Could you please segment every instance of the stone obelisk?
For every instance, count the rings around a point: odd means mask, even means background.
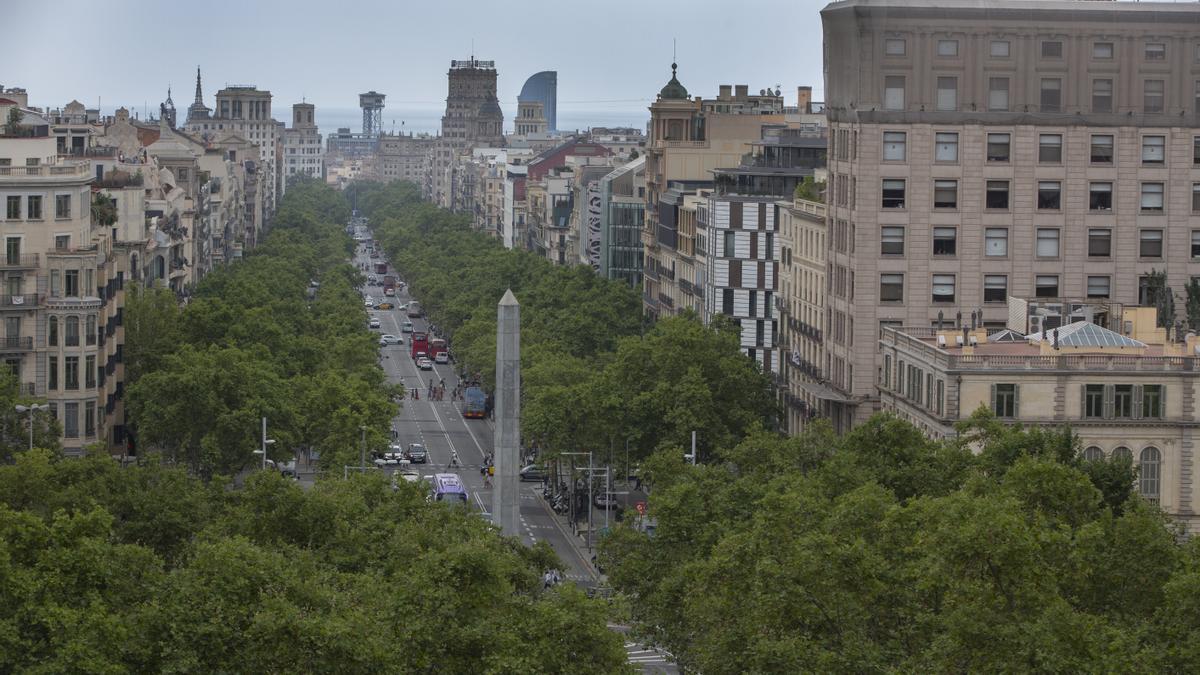
[[[494,410],[495,433],[494,440],[496,473],[493,491],[492,519],[501,529],[504,536],[519,536],[518,522],[519,516],[518,474],[520,466],[520,310],[518,302],[509,288],[498,304],[495,399]]]

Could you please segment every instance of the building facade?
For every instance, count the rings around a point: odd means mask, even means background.
[[[315,121],[315,104],[301,103],[293,105],[292,118],[292,126],[283,131],[284,175],[283,188],[286,193],[287,179],[294,175],[302,175],[312,178],[323,180],[325,175],[324,157],[325,153],[321,135]]]
[[[828,330],[825,378],[845,397],[860,422],[879,407],[876,372],[882,366],[873,345],[882,326],[931,326],[939,312],[982,310],[984,326],[1002,326],[1007,296],[1079,296],[1131,304],[1147,300],[1147,274],[1166,269],[1169,285],[1180,288],[1200,270],[1190,242],[1200,242],[1200,203],[1191,198],[1200,182],[1200,106],[1200,9],[1182,4],[995,0],[930,4],[908,0],[844,0],[822,10],[826,68],[825,107],[830,129],[828,324],[848,327],[836,336]]]
[[[537,107],[532,104],[540,104],[541,117],[545,126],[541,131],[557,131],[557,71],[542,71],[531,76],[526,80],[518,97],[518,110],[528,104],[532,107]]]
[[[620,279],[634,288],[641,283],[642,255],[641,232],[644,220],[645,204],[645,157],[642,156],[615,169],[600,180],[600,275],[610,279]]]
[[[242,157],[257,161],[258,187],[266,221],[274,212],[281,179],[278,150],[280,142],[277,123],[271,116],[271,92],[257,89],[254,85],[232,85],[217,92],[215,108],[207,119],[189,120],[185,130],[205,141],[218,138],[228,132],[248,141],[257,147],[256,157]]]
[[[445,208],[452,208],[456,195],[461,195],[463,188],[455,182],[462,177],[454,168],[459,156],[472,147],[504,147],[503,114],[497,99],[497,71],[493,61],[472,60],[452,60],[448,74],[448,93],[445,112],[442,118],[441,135],[431,151],[430,176],[426,189],[426,198]]]

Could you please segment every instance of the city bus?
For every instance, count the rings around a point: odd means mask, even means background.
[[[410,341],[411,348],[410,349],[411,356],[415,361],[418,357],[418,353],[422,353],[429,357],[428,334],[414,330],[411,334]]]
[[[464,483],[457,474],[449,473],[435,473],[430,488],[430,500],[468,504],[468,495]]]
[[[464,392],[464,401],[462,407],[462,414],[464,418],[481,418],[485,417],[486,411],[486,395],[481,387],[475,386],[468,386]]]
[[[429,345],[428,354],[429,358],[436,360],[439,353],[446,352],[447,348],[446,340],[441,338],[430,338],[428,344]]]

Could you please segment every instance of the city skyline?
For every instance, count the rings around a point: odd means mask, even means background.
[[[516,18],[499,5],[472,2],[468,13],[459,6],[370,3],[356,15],[322,13],[314,3],[264,3],[245,6],[219,0],[208,14],[216,19],[232,9],[241,19],[224,23],[222,40],[211,40],[209,23],[195,21],[189,7],[130,1],[138,10],[125,14],[124,34],[172,35],[169,42],[182,47],[148,57],[144,42],[115,39],[84,25],[64,24],[26,4],[11,8],[12,25],[26,28],[10,37],[10,65],[1,84],[27,88],[31,105],[57,108],[75,98],[89,107],[156,110],[170,86],[176,105],[185,108],[193,99],[195,67],[201,67],[207,99],[226,84],[252,84],[272,92],[275,106],[307,101],[318,106],[352,107],[360,92],[373,89],[388,94],[388,109],[423,109],[444,105],[445,73],[451,60],[473,57],[495,61],[500,75],[497,94],[509,120],[524,79],[541,70],[559,71],[559,107],[563,112],[644,110],[670,75],[671,58],[678,60],[680,81],[698,94],[711,95],[719,84],[748,84],[753,91],[778,85],[790,100],[797,85],[813,85],[816,100],[822,96],[820,25],[802,18],[814,16],[823,2],[752,2],[759,11],[714,16],[721,5],[713,1],[655,3],[649,6],[623,1],[604,14],[574,15],[554,13],[551,3],[533,2]],[[137,63],[138,78],[96,78],[88,70],[71,66],[80,53],[115,62]],[[769,25],[796,26],[787,40],[755,41],[755,50],[735,48],[761,28],[762,15],[779,14]],[[540,23],[539,47],[505,38],[532,22]],[[37,47],[39,38],[51,31],[74,48],[48,51]],[[647,43],[647,26],[660,36],[650,49],[627,49],[630,44]],[[315,17],[321,34],[304,32]],[[405,31],[409,24],[438,28]],[[729,49],[708,49],[724,40]],[[83,3],[65,2],[65,11]]]

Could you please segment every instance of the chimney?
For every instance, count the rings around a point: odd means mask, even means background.
[[[732,85],[723,84],[719,85],[719,89],[718,100],[726,101],[731,98]]]
[[[800,111],[804,113],[811,113],[812,93],[812,86],[797,86],[797,106]]]
[[[748,96],[748,85],[743,84],[735,85],[735,99],[740,100],[745,100]]]

